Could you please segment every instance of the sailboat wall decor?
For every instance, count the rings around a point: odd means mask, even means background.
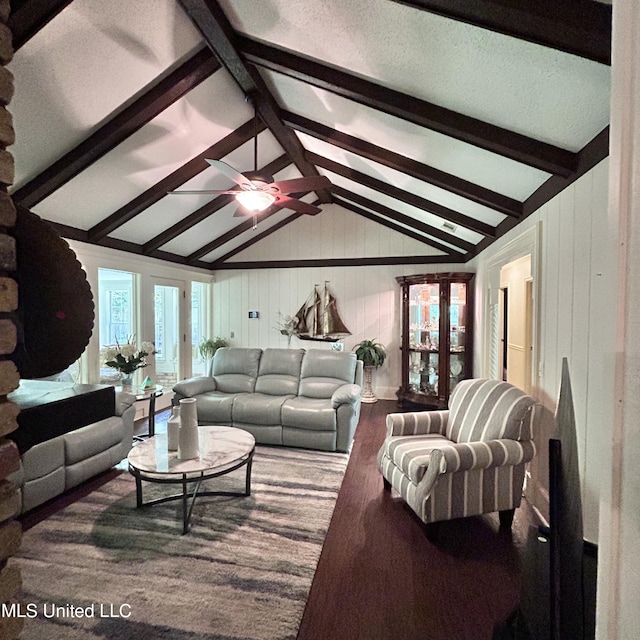
[[[340,317],[337,307],[337,298],[329,291],[326,281],[322,290],[319,285],[315,285],[312,293],[295,315],[297,322],[295,335],[302,340],[311,340],[329,342],[337,342],[342,336],[352,335]]]

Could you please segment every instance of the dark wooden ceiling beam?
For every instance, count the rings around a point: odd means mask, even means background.
[[[63,238],[110,248],[115,249],[136,255],[144,255],[144,250],[142,245],[113,238],[107,237],[98,243],[90,239],[87,231],[51,221],[48,221],[59,234]],[[187,257],[163,251],[156,251],[151,254],[152,257],[169,262],[182,265],[187,265]],[[210,270],[210,264],[202,261],[196,261],[188,265],[197,268]]]
[[[260,269],[287,269],[353,267],[417,264],[431,264],[460,263],[458,259],[453,256],[440,256],[427,255],[423,256],[397,256],[362,258],[332,258],[293,260],[254,261],[244,262],[228,262],[218,266],[218,270],[234,270],[239,269],[243,270]]]
[[[495,237],[496,229],[492,226],[399,188],[393,185],[341,164],[314,153],[307,152],[307,158],[317,166],[353,181],[361,185],[375,190],[399,201],[427,212],[438,216],[455,224],[489,237]]]
[[[318,171],[304,158],[304,149],[296,135],[282,121],[279,107],[257,70],[245,62],[237,47],[237,35],[216,0],[178,0],[181,6],[203,36],[208,45],[228,71],[244,93],[251,101],[264,122],[281,146],[289,155],[303,176],[318,176]],[[327,190],[318,190],[318,196],[322,202],[331,202],[331,196]]]
[[[250,119],[240,127],[176,170],[96,225],[89,229],[89,236],[93,242],[99,241],[149,207],[199,173],[210,167],[205,158],[219,159],[227,155],[240,146],[253,138],[256,129],[254,119]],[[258,132],[264,130],[264,124],[258,123]]]
[[[447,232],[398,212],[372,200],[338,186],[334,185],[333,192],[337,196],[366,208],[390,220],[405,226],[410,229],[431,236],[426,238],[432,246],[447,253],[460,253],[473,251],[476,245]],[[445,242],[452,246],[443,245],[438,240]]]
[[[170,241],[174,239],[195,225],[201,222],[234,201],[234,196],[230,194],[224,194],[218,196],[161,233],[156,236],[143,245],[145,254],[149,254]],[[273,175],[282,170],[291,164],[289,157],[285,153],[275,160],[260,169],[260,172]]]
[[[522,215],[522,203],[513,199],[401,155],[394,153],[368,142],[336,130],[291,112],[283,112],[284,121],[297,130],[345,150],[425,182],[429,183],[510,216],[518,218]]]
[[[362,78],[245,37],[239,37],[239,45],[248,60],[261,66],[331,92],[337,95],[464,142],[549,173],[569,176],[577,167],[577,154],[566,150],[450,110],[403,93],[385,87]]]
[[[612,6],[590,0],[573,0],[564,2],[555,0],[479,0],[393,0],[401,4],[433,13],[479,27],[555,49],[607,65],[611,65]]]
[[[352,203],[342,199],[334,197],[334,203],[362,217],[366,218],[391,230],[439,250],[445,251],[446,256],[453,257],[457,260],[464,261],[464,253],[453,251],[449,248],[439,245],[435,247],[431,240],[386,218],[379,216],[365,209],[360,208]]]
[[[161,80],[157,81],[132,103],[124,108],[90,136],[22,187],[12,194],[14,200],[27,208],[31,208],[106,154],[219,69],[220,64],[207,48],[201,50]]]
[[[15,52],[19,49],[39,31],[64,9],[73,0],[11,0],[11,12],[7,24],[13,35],[13,46]]]

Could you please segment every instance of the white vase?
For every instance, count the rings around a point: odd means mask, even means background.
[[[169,451],[175,451],[178,449],[179,439],[180,417],[180,406],[175,406],[172,408],[172,412],[167,422],[167,447]]]
[[[199,455],[199,446],[196,402],[196,398],[185,398],[180,400],[180,422],[178,442],[178,450],[177,457],[182,460],[197,458]]]

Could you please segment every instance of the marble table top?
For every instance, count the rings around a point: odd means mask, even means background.
[[[188,474],[196,472],[216,472],[234,464],[249,456],[255,447],[255,440],[253,435],[246,431],[237,428],[221,426],[198,426],[199,442],[199,457],[187,460],[178,460],[176,451],[168,451],[166,433],[158,434],[134,446],[128,454],[128,461],[131,466],[141,471],[156,474]]]

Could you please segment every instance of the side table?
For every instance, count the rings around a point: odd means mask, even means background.
[[[163,387],[160,385],[154,385],[153,387],[147,388],[125,388],[121,386],[116,387],[116,391],[129,393],[135,396],[136,402],[149,400],[148,423],[148,433],[134,436],[134,440],[141,441],[146,438],[155,436],[155,410],[156,398],[163,395]]]

